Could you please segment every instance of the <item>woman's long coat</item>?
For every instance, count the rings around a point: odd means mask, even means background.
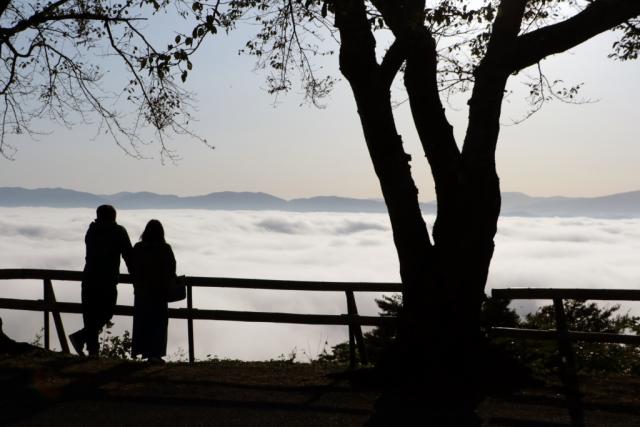
[[[139,242],[133,247],[132,258],[134,291],[135,295],[132,344],[132,355],[134,359],[139,353],[144,358],[157,358],[166,356],[168,318],[167,291],[170,281],[176,278],[176,261],[170,245],[162,242]]]

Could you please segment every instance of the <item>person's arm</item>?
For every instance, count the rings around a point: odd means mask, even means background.
[[[84,279],[90,272],[90,268],[92,268],[91,264],[93,255],[93,250],[91,242],[91,227],[89,227],[86,232],[84,240],[85,244],[85,265],[83,270],[84,274]]]
[[[127,269],[130,274],[133,274],[133,252],[131,242],[127,232],[125,228],[121,227],[122,232],[121,247],[121,254],[127,266]]]
[[[95,231],[93,227],[93,222],[88,228],[84,238],[85,246],[85,260],[87,261],[94,256],[93,251],[95,250],[94,246],[95,236]]]
[[[167,271],[170,271],[172,277],[176,277],[177,276],[176,271],[176,267],[177,267],[175,258],[174,254],[170,245],[167,245],[168,247],[169,261],[168,259],[169,265],[169,270]]]

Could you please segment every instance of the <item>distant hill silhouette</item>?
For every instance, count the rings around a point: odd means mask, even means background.
[[[619,218],[640,217],[640,191],[634,191],[590,198],[574,198],[557,196],[553,197],[531,197],[522,193],[502,193],[503,197],[501,215],[510,216],[523,216],[570,217],[581,216],[597,218]]]
[[[385,213],[387,208],[381,200],[325,196],[287,200],[259,192],[216,192],[205,195],[184,197],[173,195],[164,195],[148,192],[123,192],[111,195],[98,195],[90,193],[58,188],[30,189],[15,187],[0,187],[0,207],[54,207],[74,208],[79,207],[94,208],[101,204],[107,203],[112,204],[119,209],[200,209],[223,210],[275,210],[301,212],[342,212]],[[640,191],[635,191],[591,198],[549,197],[532,197],[523,193],[509,192],[502,193],[502,215],[538,217],[547,216],[572,217],[581,216],[599,218],[623,218],[640,217]],[[426,214],[436,213],[436,202],[421,203],[422,210]]]
[[[16,187],[0,187],[0,206],[10,207],[31,206],[54,207],[95,207],[104,201],[104,196],[98,196],[94,194],[59,188],[27,189]]]

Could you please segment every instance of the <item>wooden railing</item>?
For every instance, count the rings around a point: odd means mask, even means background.
[[[304,324],[345,325],[349,327],[350,361],[352,368],[356,363],[356,347],[362,363],[368,363],[362,333],[361,326],[376,326],[395,322],[395,317],[359,316],[353,292],[402,292],[401,284],[393,283],[319,282],[222,278],[187,276],[185,280],[187,292],[187,308],[169,308],[169,318],[187,319],[188,350],[190,363],[195,361],[193,325],[193,320],[212,320]],[[268,290],[345,292],[347,313],[338,315],[216,310],[194,308],[192,291],[193,287],[212,288],[262,289]],[[50,330],[49,319],[53,316],[56,332],[63,352],[70,352],[60,313],[82,313],[82,304],[56,301],[53,285],[53,281],[78,282],[82,281],[82,272],[61,270],[19,269],[0,269],[0,280],[28,279],[43,280],[43,300],[33,300],[0,298],[0,309],[40,311],[44,312],[44,347],[50,349]],[[114,315],[133,316],[133,306],[116,305]],[[120,274],[120,284],[131,284],[131,277],[127,274]]]
[[[494,327],[491,331],[492,336],[498,336],[523,339],[557,340],[561,362],[561,377],[564,385],[568,403],[569,411],[573,426],[584,426],[584,418],[575,366],[575,357],[572,345],[572,341],[581,341],[640,345],[640,336],[636,335],[595,332],[571,331],[568,328],[563,300],[594,300],[617,301],[640,301],[640,290],[600,289],[560,289],[538,288],[508,288],[504,289],[492,289],[492,296],[511,300],[515,299],[548,300],[553,300],[556,326],[556,330],[541,330],[518,328]]]

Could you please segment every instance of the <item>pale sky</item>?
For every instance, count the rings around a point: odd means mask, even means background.
[[[18,148],[14,161],[0,159],[0,186],[20,186],[29,188],[60,187],[105,194],[127,191],[149,191],[166,194],[195,195],[219,191],[261,191],[285,198],[331,195],[365,198],[381,198],[377,180],[367,153],[354,102],[347,83],[341,78],[322,110],[302,104],[302,94],[292,93],[276,100],[265,92],[264,73],[253,70],[253,58],[237,55],[247,36],[237,34],[210,39],[194,63],[194,70],[187,81],[188,86],[197,96],[194,130],[216,147],[212,150],[195,140],[177,137],[168,142],[183,158],[176,164],[160,164],[156,146],[145,147],[145,153],[155,159],[137,160],[126,156],[106,134],[95,138],[96,126],[76,126],[70,130],[45,121],[38,128],[49,132],[35,139],[11,137],[10,142]],[[640,189],[640,109],[637,102],[640,92],[640,61],[621,63],[606,58],[613,38],[610,34],[595,38],[578,48],[549,60],[546,67],[551,79],[563,79],[570,84],[584,82],[582,97],[596,102],[578,105],[553,103],[522,124],[502,127],[497,155],[498,169],[503,191],[519,191],[538,196],[594,196]],[[423,201],[434,199],[433,185],[413,127],[407,103],[396,109],[397,124],[407,151],[413,156],[412,169]],[[463,138],[467,114],[465,100],[459,99],[446,112],[460,142]],[[525,107],[518,96],[513,95],[504,102],[502,121],[506,124],[523,116]],[[324,60],[324,64],[338,77],[337,55]],[[403,99],[402,83],[399,77],[394,84],[397,101]]]

